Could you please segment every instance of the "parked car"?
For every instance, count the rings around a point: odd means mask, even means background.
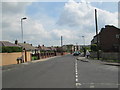
[[[80,53],[79,51],[75,51],[73,54],[73,56],[77,56],[81,54]]]

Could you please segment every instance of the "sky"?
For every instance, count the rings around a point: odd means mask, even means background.
[[[84,43],[82,36],[84,36],[86,46],[90,44],[92,39],[95,34],[95,25],[94,14],[94,10],[97,9],[98,23],[98,28],[99,30],[107,25],[113,25],[117,27],[118,27],[118,2],[87,2],[70,0],[66,2],[17,2],[18,1],[12,2],[2,2],[2,23],[2,32],[2,36],[1,40],[5,41],[9,41],[14,43],[15,40],[18,40],[18,42],[22,42],[21,29],[21,18],[25,17],[28,19],[23,20],[23,40],[35,46],[39,45],[52,46],[60,46],[60,37],[63,36],[63,43],[64,45],[69,44],[78,44],[83,45]]]

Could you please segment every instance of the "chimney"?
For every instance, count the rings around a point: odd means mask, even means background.
[[[40,46],[41,45],[38,45],[38,49]]]
[[[15,40],[15,44],[17,45],[18,44],[18,40]]]
[[[43,45],[42,45],[43,47],[45,46]]]
[[[32,44],[31,45],[32,47]]]

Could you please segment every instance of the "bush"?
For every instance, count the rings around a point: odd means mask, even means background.
[[[93,51],[97,51],[97,45],[96,44],[92,44],[91,47],[92,52]]]
[[[32,60],[37,60],[39,58],[36,56],[32,56]]]
[[[12,46],[14,47],[7,46],[3,46],[2,49],[2,53],[7,53],[18,52],[22,52],[22,47],[18,47]]]

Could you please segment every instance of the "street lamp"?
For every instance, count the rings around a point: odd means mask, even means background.
[[[84,45],[85,48],[85,36],[82,36]]]
[[[22,39],[22,44],[23,42],[23,25],[22,21],[28,18],[25,17],[23,18],[21,18],[21,27]]]
[[[21,18],[21,27],[22,39],[22,44],[23,42],[23,26],[22,21],[28,18],[25,17],[23,18]],[[25,62],[24,61],[24,53],[23,55],[24,51],[23,53],[23,46],[22,48],[22,59],[21,63]]]

